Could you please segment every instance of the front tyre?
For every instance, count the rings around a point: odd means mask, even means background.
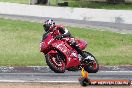
[[[85,54],[90,57],[91,61],[84,60],[88,63],[85,63],[84,69],[86,69],[84,70],[90,73],[94,73],[98,72],[99,68],[99,65],[97,60],[96,59],[91,53],[84,51]]]
[[[46,56],[46,62],[50,69],[54,71],[56,73],[64,73],[65,71],[65,63],[61,58],[59,54],[58,53],[55,55],[46,54],[45,58]]]

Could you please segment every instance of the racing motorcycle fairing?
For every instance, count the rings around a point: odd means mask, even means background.
[[[76,51],[65,42],[64,42],[60,40],[55,41],[57,42],[52,43],[52,47],[56,48],[54,49],[60,50],[58,51],[62,53],[62,55],[64,55],[66,62],[65,60],[66,66],[66,68],[70,68],[76,66],[77,66],[81,63],[80,62],[78,58],[78,55]],[[70,49],[68,48],[70,47]]]

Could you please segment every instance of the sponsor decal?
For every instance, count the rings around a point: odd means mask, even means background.
[[[118,80],[108,79],[103,80],[105,79],[101,80],[103,79],[93,80],[88,78],[89,74],[89,73],[84,70],[84,69],[83,67],[81,73],[82,75],[83,76],[78,79],[80,83],[82,86],[95,85],[125,85],[130,86],[131,84],[131,80],[123,79],[125,80],[120,79],[122,80],[116,79]]]
[[[129,80],[110,80],[106,79],[108,80],[90,80],[92,86],[93,85],[130,85],[131,83],[131,81]]]

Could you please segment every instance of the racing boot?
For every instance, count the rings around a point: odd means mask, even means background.
[[[88,61],[88,62],[92,60],[90,60],[91,58],[90,59],[91,56],[86,55],[80,48],[76,42],[74,41],[75,42],[71,42],[70,45],[78,52],[79,56],[80,56],[82,57],[78,59],[81,59],[79,60],[83,62]]]

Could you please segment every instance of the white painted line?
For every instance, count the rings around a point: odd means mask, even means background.
[[[18,80],[0,80],[1,83],[9,82],[10,83],[79,83],[79,81],[30,81]],[[131,83],[132,85],[132,80]]]
[[[6,82],[17,83],[15,82],[24,83],[79,83],[79,81],[31,81],[19,80],[0,80],[0,82]]]
[[[132,71],[98,71],[101,72],[108,72],[117,73],[115,72],[122,73],[123,72],[127,73],[129,73],[127,72],[132,73]]]

